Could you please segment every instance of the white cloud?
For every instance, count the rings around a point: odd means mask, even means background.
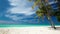
[[[57,1],[54,2],[54,1],[48,3],[51,4],[57,3]]]
[[[9,18],[10,18],[15,21],[19,21],[35,13],[34,10],[33,12],[31,7],[26,7],[28,5],[29,6],[27,0],[9,0],[11,6],[15,6],[9,9],[8,9],[7,13],[9,14],[4,15]],[[19,16],[19,17],[16,15],[10,15],[13,14],[24,14],[24,16]],[[27,20],[22,20],[25,21]]]
[[[23,19],[23,17],[19,17],[15,15],[5,15],[5,16],[10,18],[14,20],[15,21],[17,21]]]
[[[34,10],[33,12],[31,7],[26,8],[25,6],[27,5],[27,0],[8,0],[10,1],[10,5],[14,6],[16,6],[8,10],[10,13],[16,14],[16,13],[20,14],[31,15],[35,13]]]
[[[31,15],[35,13],[31,11],[33,10],[30,8],[22,8],[22,9],[18,7],[16,7],[11,9],[10,8],[10,12],[14,14],[17,14],[15,13],[20,14]]]
[[[0,20],[0,24],[11,24],[16,23],[14,21],[10,21]]]

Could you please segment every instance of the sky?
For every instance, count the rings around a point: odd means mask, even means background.
[[[33,2],[30,2],[26,0],[0,0],[0,24],[30,24],[35,25],[33,24],[38,25],[49,25],[49,21],[45,18],[44,19],[44,23],[43,20],[40,20],[40,23],[38,23],[38,18],[37,17],[35,18],[33,17],[37,16],[35,13],[37,9],[37,7],[34,9],[31,8],[33,4]],[[58,22],[56,18],[53,16],[52,15],[52,20],[53,20],[55,24],[60,25],[60,23],[56,23]],[[53,7],[53,6],[52,5],[52,7]]]

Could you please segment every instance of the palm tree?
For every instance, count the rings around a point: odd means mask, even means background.
[[[55,25],[51,19],[51,16],[54,14],[50,14],[53,12],[52,7],[47,3],[49,3],[48,0],[34,0],[34,5],[32,7],[34,10],[34,7],[38,6],[38,11],[37,9],[36,13],[39,19],[39,21],[41,16],[43,20],[44,16],[47,16],[48,21],[49,20],[52,27],[52,28],[56,29],[55,26]],[[46,2],[48,5],[46,7]],[[33,0],[29,0],[31,1]]]
[[[58,1],[58,11],[56,12],[57,16],[56,16],[59,22],[60,22],[60,0],[55,0]]]
[[[46,13],[47,19],[48,19],[50,23],[52,28],[56,29],[55,25],[51,18],[52,15],[53,17],[55,12],[53,12],[53,10],[51,6],[48,1],[49,0],[44,1],[47,3],[47,6],[45,7],[47,11],[47,15]]]

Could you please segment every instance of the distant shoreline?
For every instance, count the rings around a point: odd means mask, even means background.
[[[49,25],[0,25],[0,29],[2,27],[52,27]],[[60,27],[60,25],[55,25],[56,27]]]

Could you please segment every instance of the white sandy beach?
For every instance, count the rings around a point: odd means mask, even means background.
[[[0,28],[0,34],[60,34],[60,27],[56,27],[58,28],[55,30],[49,27],[43,27],[45,26],[41,27],[42,26],[38,27],[12,27]]]

